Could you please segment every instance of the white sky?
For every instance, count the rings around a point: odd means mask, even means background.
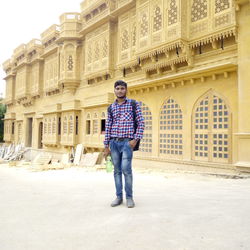
[[[31,40],[34,38],[40,39],[40,34],[48,28],[53,24],[59,24],[59,16],[66,12],[80,12],[80,3],[84,0],[39,0],[41,1],[33,0],[3,0],[0,4],[0,32],[1,36],[0,41],[0,96],[2,92],[5,97],[5,81],[2,79],[6,76],[2,68],[2,63],[11,57],[14,49],[23,43],[27,44]]]

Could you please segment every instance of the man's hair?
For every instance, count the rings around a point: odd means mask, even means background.
[[[114,88],[116,88],[118,86],[125,86],[123,87],[127,88],[127,83],[121,80],[117,80],[114,84]]]

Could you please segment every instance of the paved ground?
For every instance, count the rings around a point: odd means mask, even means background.
[[[94,172],[78,168],[41,172],[32,172],[24,168],[11,168],[1,164],[0,169],[0,250],[97,250],[101,249],[130,250],[144,249],[155,250],[227,250],[250,249],[250,179],[226,179],[207,176],[185,174],[151,174],[135,171],[135,194],[136,208],[128,209],[124,204],[115,208],[110,208],[110,203],[114,197],[113,175],[103,172]]]

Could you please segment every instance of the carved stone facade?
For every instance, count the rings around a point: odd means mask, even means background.
[[[106,108],[114,101],[113,84],[118,79],[124,79],[129,85],[128,96],[140,102],[145,119],[145,131],[140,150],[134,156],[140,160],[147,159],[157,165],[163,162],[172,162],[231,169],[239,168],[246,170],[250,169],[250,121],[249,48],[250,4],[248,0],[123,0],[86,0],[81,3],[81,13],[65,13],[60,16],[60,25],[53,25],[42,33],[40,39],[31,40],[28,44],[22,44],[15,49],[12,57],[3,64],[6,75],[6,98],[7,112],[5,118],[4,140],[8,143],[24,142],[26,146],[60,152],[64,152],[78,143],[83,143],[88,151],[102,150],[105,130]]]

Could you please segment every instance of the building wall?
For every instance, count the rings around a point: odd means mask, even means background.
[[[239,118],[239,99],[241,91],[239,84],[239,59],[245,61],[244,53],[246,49],[244,36],[236,28],[237,21],[241,24],[242,29],[246,28],[245,16],[249,9],[249,2],[243,1],[223,0],[219,1],[179,0],[141,0],[107,1],[103,0],[81,2],[81,13],[65,13],[60,16],[60,25],[53,25],[42,33],[40,40],[32,40],[27,44],[22,44],[15,49],[12,58],[3,63],[6,74],[6,104],[8,108],[5,120],[5,142],[23,142],[27,147],[32,127],[32,147],[59,152],[64,152],[82,142],[88,151],[102,150],[103,146],[105,123],[107,107],[114,101],[113,84],[117,79],[124,79],[128,84],[128,97],[138,100],[141,104],[146,123],[146,127],[140,151],[135,153],[135,157],[150,159],[156,162],[161,160],[174,162],[222,166],[231,166],[239,161],[240,154],[248,162],[246,154],[239,151],[239,139],[236,135],[239,131],[239,122],[250,112],[243,108]],[[13,136],[10,131],[9,126],[13,121],[15,128]],[[241,65],[241,75],[248,74]],[[245,128],[245,137],[250,132]],[[244,92],[246,100],[249,94]],[[247,79],[241,76],[244,83]],[[28,126],[31,117],[33,122]]]

